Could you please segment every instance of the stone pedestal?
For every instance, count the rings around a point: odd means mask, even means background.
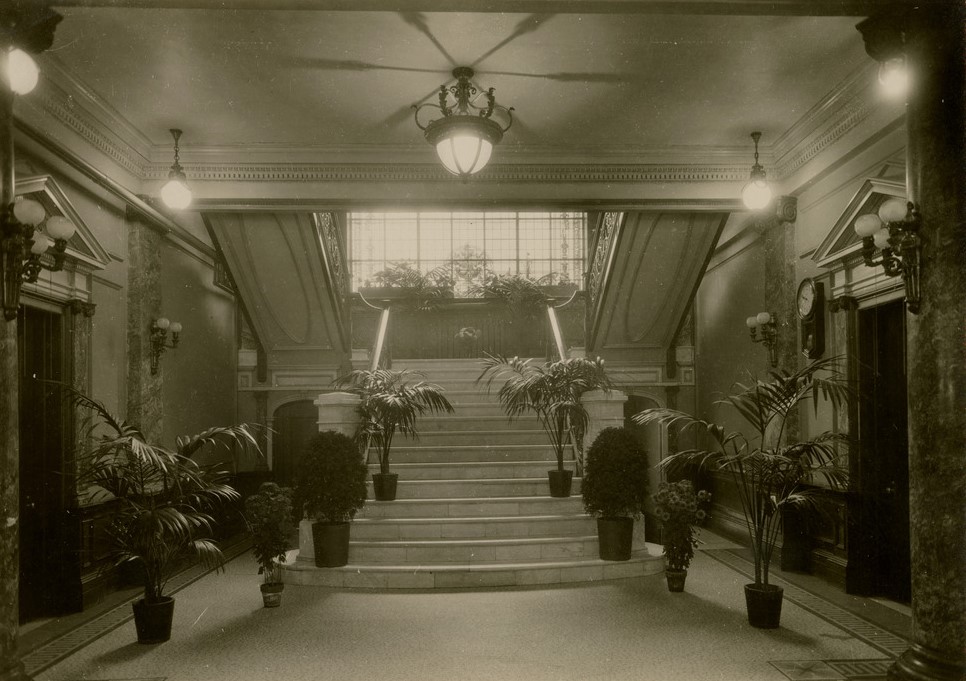
[[[320,432],[331,430],[353,437],[357,430],[361,420],[358,408],[362,398],[354,394],[343,392],[321,393],[314,403],[319,413],[318,428]]]
[[[302,519],[299,524],[299,550],[295,563],[314,566],[314,541],[312,531],[312,524],[316,521],[309,519]]]
[[[588,414],[588,421],[583,443],[583,452],[587,451],[601,431],[609,427],[624,427],[624,405],[627,400],[627,396],[618,390],[603,391],[599,389],[582,394],[581,401]]]

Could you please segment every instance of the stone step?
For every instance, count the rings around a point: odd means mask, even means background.
[[[598,557],[598,538],[595,534],[574,537],[524,538],[412,540],[394,541],[361,541],[353,539],[349,544],[349,564],[450,564],[533,562]]]
[[[422,424],[424,420],[428,421],[437,418],[453,417],[470,418],[478,416],[500,416],[507,418],[503,408],[495,397],[489,400],[485,396],[466,391],[446,392],[445,395],[455,410],[451,413],[442,414],[426,414],[418,417],[417,424]],[[536,416],[526,415],[532,419]]]
[[[283,569],[283,581],[289,584],[347,588],[399,589],[472,588],[558,584],[661,575],[664,569],[662,547],[647,543],[644,548],[634,552],[629,561],[604,561],[594,557],[577,559],[506,563],[467,563],[404,565],[352,564],[338,568],[316,568],[311,560],[299,560],[298,551],[290,551]]]
[[[475,411],[470,407],[459,405],[459,411],[452,415],[432,415],[428,414],[418,417],[417,426],[420,437],[431,432],[440,431],[490,431],[503,429],[518,430],[536,430],[541,429],[540,422],[536,416],[517,417],[511,421],[504,413],[489,416],[471,415]]]
[[[556,469],[556,463],[551,456],[551,460],[521,461],[506,462],[506,461],[427,463],[391,463],[391,471],[398,474],[400,482],[416,480],[478,480],[498,478],[537,478],[546,475],[547,471]],[[369,468],[372,473],[379,473],[379,464],[370,464]],[[572,465],[564,467],[572,470]]]
[[[409,463],[457,462],[483,462],[556,460],[551,446],[547,444],[528,444],[516,445],[508,444],[493,446],[483,444],[481,445],[437,446],[407,446],[403,447],[393,446],[390,452],[390,462]],[[565,452],[564,467],[573,468],[573,451],[568,448]],[[370,448],[369,461],[375,463],[378,459],[376,451]]]
[[[459,497],[464,498],[477,498],[515,496],[525,497],[545,494],[549,495],[549,486],[547,476],[540,478],[516,478],[461,480],[409,480],[399,479],[397,487],[397,499],[422,499]],[[581,487],[581,479],[574,477],[571,494],[579,496]],[[367,484],[369,488],[369,498],[374,500],[371,479]]]
[[[464,518],[448,518],[433,517],[423,518],[356,518],[351,529],[352,537],[359,541],[374,540],[450,539],[571,536],[588,535],[596,532],[596,520],[583,512],[571,514]]]
[[[420,430],[418,438],[403,440],[416,446],[476,445],[483,443],[493,446],[498,446],[502,444],[514,445],[535,444],[547,444],[548,440],[547,436],[542,429],[518,429],[502,428],[504,429],[482,431],[440,430]]]
[[[398,499],[394,501],[368,501],[356,517],[362,519],[457,518],[461,519],[506,516],[531,516],[569,514],[577,514],[583,511],[582,499],[579,495],[565,498],[548,497],[548,489],[543,489],[539,494],[530,496],[473,498]]]

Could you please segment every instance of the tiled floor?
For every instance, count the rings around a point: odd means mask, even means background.
[[[173,640],[161,645],[138,645],[132,623],[127,620],[54,665],[29,669],[39,681],[147,679],[269,679],[398,679],[592,679],[623,680],[705,679],[755,681],[880,679],[904,640],[818,596],[788,582],[781,629],[766,632],[747,626],[741,586],[746,581],[741,560],[727,543],[709,541],[695,558],[684,594],[668,594],[662,576],[550,587],[388,592],[288,586],[280,609],[262,609],[255,564],[247,553],[229,563],[226,574],[205,576],[178,591]],[[129,605],[118,616],[126,619]]]

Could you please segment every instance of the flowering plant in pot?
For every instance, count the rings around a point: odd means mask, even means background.
[[[564,468],[564,452],[569,443],[582,443],[589,416],[580,398],[586,392],[594,390],[609,390],[611,383],[605,372],[603,359],[573,358],[549,362],[542,366],[533,364],[527,359],[487,355],[483,361],[483,370],[477,380],[488,393],[494,382],[502,383],[498,395],[505,412],[511,419],[530,412],[536,414],[554,450],[557,468],[548,472],[551,497],[570,497],[573,472]]]
[[[263,482],[257,492],[246,498],[245,503],[246,518],[252,535],[252,551],[259,565],[259,573],[265,577],[261,588],[265,607],[277,607],[281,601],[281,594],[284,587],[281,578],[281,564],[284,560],[289,544],[289,537],[294,531],[294,525],[292,521],[292,489],[285,487],[281,487],[273,482]]]
[[[398,433],[415,438],[418,434],[416,428],[417,417],[427,412],[454,412],[453,407],[445,396],[443,387],[420,380],[411,383],[412,378],[420,374],[409,370],[376,369],[372,370],[356,370],[337,380],[335,384],[362,398],[359,409],[362,417],[358,438],[364,446],[376,445],[379,457],[379,474],[372,474],[375,500],[390,501],[395,499],[398,474],[390,472],[390,454],[394,436]]]
[[[177,437],[175,450],[150,443],[140,429],[112,415],[102,403],[75,391],[70,391],[72,402],[88,412],[89,447],[78,456],[78,488],[90,504],[112,501],[109,532],[115,565],[131,564],[139,569],[144,589],[143,597],[133,604],[139,643],[157,643],[169,640],[175,600],[166,593],[167,582],[188,561],[199,560],[205,568],[222,568],[224,556],[211,536],[216,524],[214,514],[240,497],[235,490],[223,482],[228,476],[219,463],[204,465],[193,459],[195,455],[216,447],[230,447],[237,444],[259,449],[247,424],[211,428],[196,435]]]
[[[308,442],[297,468],[295,494],[296,508],[302,510],[306,518],[313,519],[312,530],[316,566],[321,567],[339,567],[347,564],[349,547],[349,522],[365,504],[367,495],[366,481],[367,469],[357,445],[351,438],[335,431],[324,431],[313,436]]]
[[[647,454],[632,432],[624,428],[609,427],[601,431],[588,449],[586,469],[582,484],[583,505],[586,511],[597,518],[600,558],[604,560],[627,560],[631,557],[634,518],[641,516],[647,496],[648,476]]]
[[[707,502],[710,498],[710,494],[703,490],[695,492],[693,484],[688,480],[683,480],[673,483],[661,482],[657,492],[652,496],[655,506],[655,512],[662,525],[662,538],[666,563],[666,575],[669,591],[676,592],[683,591],[688,568],[698,544],[695,534],[695,525],[705,519],[707,513],[699,507],[699,502]]]
[[[680,451],[664,459],[660,464],[666,468],[692,462],[730,475],[742,507],[754,560],[755,582],[745,586],[750,625],[762,628],[778,628],[780,620],[782,588],[769,583],[770,563],[782,528],[783,510],[794,509],[803,514],[822,510],[832,491],[846,488],[848,481],[847,469],[841,465],[841,451],[848,443],[847,434],[827,431],[802,439],[795,437],[791,419],[802,404],[811,403],[816,411],[820,402],[827,401],[836,409],[844,407],[851,395],[846,379],[837,369],[837,359],[815,360],[797,371],[771,371],[767,381],[757,380],[748,385],[736,384],[733,392],[717,403],[737,413],[747,427],[743,430],[730,431],[723,426],[671,409],[650,409],[635,415],[633,420],[642,425],[657,423],[699,432],[707,446]]]

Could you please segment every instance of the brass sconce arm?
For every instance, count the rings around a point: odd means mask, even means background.
[[[177,322],[171,322],[166,318],[162,317],[155,320],[152,324],[150,331],[151,353],[151,374],[156,375],[159,370],[159,364],[161,356],[167,349],[174,349],[178,347],[180,340],[180,334],[182,330],[182,325]],[[170,342],[168,342],[168,331],[172,332]]]

